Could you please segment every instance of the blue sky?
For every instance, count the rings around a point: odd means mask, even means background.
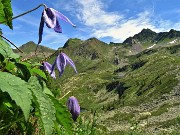
[[[77,29],[73,27],[69,24],[60,20],[60,24],[62,28],[62,33],[55,33],[52,28],[51,30],[45,26],[44,29],[43,39],[41,44],[51,48],[56,49],[63,46],[66,41],[70,38],[79,38],[85,40],[89,38],[94,37],[98,38],[98,39],[107,43],[112,42],[123,42],[125,39],[138,33],[144,28],[148,28],[156,32],[161,32],[168,31],[171,29],[180,30],[180,0],[12,0],[12,5],[14,16],[15,16],[32,9],[43,3],[49,7],[53,8],[67,16],[73,23],[77,25]],[[18,46],[20,46],[25,43],[29,41],[34,41],[36,44],[38,41],[38,32],[40,20],[43,9],[41,6],[39,9],[24,16],[13,20],[13,25],[14,29],[10,30],[6,25],[0,25],[3,30],[4,36],[5,36]]]

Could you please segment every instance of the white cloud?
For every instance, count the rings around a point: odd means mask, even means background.
[[[144,28],[146,28],[155,29],[153,25],[150,24],[150,20],[149,17],[150,13],[146,11],[144,13],[140,13],[136,18],[132,18],[128,20],[123,20],[122,22],[124,23],[119,22],[119,24],[115,26],[110,27],[102,30],[101,29],[94,31],[94,35],[98,37],[98,38],[107,37],[112,37],[113,41],[117,42],[121,42],[125,40],[128,37],[133,36],[139,32]]]
[[[127,37],[132,36],[138,32],[139,32],[144,28],[150,28],[155,29],[153,25],[151,25],[151,19],[150,21],[151,12],[145,11],[135,16],[137,17],[130,17],[127,21],[124,17],[124,15],[118,12],[110,12],[106,11],[107,5],[100,0],[88,0],[84,1],[80,0],[74,0],[76,7],[72,6],[68,8],[72,10],[76,13],[76,17],[80,20],[80,22],[87,27],[83,28],[90,32],[89,36],[94,36],[98,38],[110,37],[115,42],[121,42],[127,38]]]
[[[77,13],[77,18],[83,22],[86,26],[96,27],[100,27],[103,28],[109,26],[116,25],[119,20],[123,18],[123,16],[118,14],[114,12],[106,12],[104,9],[105,5],[101,1],[95,0],[87,0],[85,1],[77,0],[78,5],[79,3],[79,8],[77,9],[78,15]]]
[[[152,12],[145,11],[141,13],[134,17],[130,17],[129,20],[125,20],[121,14],[120,13],[112,12],[106,12],[103,7],[104,7],[103,3],[101,1],[93,0],[88,0],[88,3],[87,3],[83,1],[78,1],[81,8],[77,10],[79,14],[77,15],[78,19],[82,20],[86,26],[91,27],[91,36],[94,36],[98,38],[111,37],[114,42],[121,42],[127,38],[128,37],[138,33],[139,32],[144,28],[150,28],[155,29],[154,26],[149,22],[151,22],[150,17],[152,16],[151,13]]]

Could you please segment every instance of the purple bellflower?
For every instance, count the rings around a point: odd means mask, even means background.
[[[41,18],[41,20],[39,28],[39,39],[38,44],[40,44],[42,40],[42,38],[44,23],[45,23],[48,28],[50,28],[54,29],[54,31],[58,33],[62,33],[62,29],[59,23],[59,22],[58,18],[66,22],[71,24],[74,28],[75,27],[77,26],[73,24],[66,16],[52,8],[48,8],[47,6],[45,10],[44,8]]]
[[[78,117],[80,113],[80,107],[77,99],[73,96],[69,97],[69,98],[67,102],[67,105],[68,109],[72,115],[72,118],[75,122]]]
[[[63,52],[59,53],[59,54],[55,60],[52,66],[51,73],[52,71],[51,75],[53,73],[56,65],[57,65],[58,73],[59,71],[59,76],[63,76],[62,75],[67,64],[70,64],[74,69],[77,74],[77,72],[74,62],[64,53]]]
[[[54,70],[52,73],[52,65],[50,63],[46,62],[44,62],[43,65],[44,69],[48,71],[48,72],[51,76],[51,78],[52,76],[55,80],[56,78]]]

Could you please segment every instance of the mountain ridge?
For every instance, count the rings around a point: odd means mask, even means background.
[[[131,49],[131,51],[139,52],[145,49],[146,49],[154,44],[160,44],[161,46],[161,42],[165,43],[166,41],[166,45],[171,44],[176,44],[180,43],[180,31],[179,31],[172,29],[168,32],[161,32],[157,33],[153,31],[152,30],[147,28],[148,29],[142,29],[141,32],[138,33],[131,37],[126,38],[122,43],[118,43],[110,42],[109,44],[102,41],[94,37],[90,38],[86,40],[82,40],[77,38],[72,38],[68,39],[62,47],[59,48],[66,48],[75,44],[79,44],[79,45],[83,43],[87,43],[88,45],[92,41],[93,43],[91,44],[96,44],[96,42],[100,42],[104,44],[111,45],[120,45],[127,48]],[[27,44],[27,46],[31,44],[31,47],[35,48],[35,45],[38,45],[33,42],[34,41],[30,41],[20,46],[20,50],[21,48],[23,49]],[[43,48],[45,47],[45,50],[50,49],[48,50],[55,50],[44,46],[42,45],[39,45],[39,48]],[[14,50],[16,53],[19,52],[15,49]],[[30,49],[30,51],[35,51],[31,49]],[[43,49],[39,49],[40,52]],[[140,49],[135,49],[138,48]]]
[[[124,44],[130,44],[130,45],[134,43],[130,42],[133,39],[135,39],[139,41],[140,42],[149,42],[153,43],[155,42],[157,43],[164,40],[166,38],[171,38],[169,39],[180,37],[180,31],[175,31],[177,30],[172,29],[168,32],[161,32],[157,33],[149,29],[143,29],[142,31],[137,34],[136,34],[132,37],[127,38],[123,43]]]

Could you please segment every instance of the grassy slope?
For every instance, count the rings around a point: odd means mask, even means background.
[[[162,132],[163,128],[158,128],[165,125],[167,129],[175,125],[175,128],[179,128],[179,123],[177,119],[179,119],[180,109],[179,102],[180,96],[176,93],[179,93],[179,87],[180,79],[178,80],[180,69],[180,56],[179,58],[180,50],[180,45],[169,48],[159,49],[153,53],[148,55],[144,52],[135,56],[131,56],[130,59],[133,64],[130,65],[125,72],[125,76],[119,80],[124,87],[119,86],[115,87],[115,91],[121,91],[125,89],[124,93],[120,97],[118,102],[118,100],[109,104],[107,107],[109,113],[109,117],[103,116],[101,120],[103,120],[104,125],[110,125],[109,130],[129,130],[135,122],[139,126],[143,123],[146,123],[145,127],[139,127],[144,132],[150,133],[156,129]],[[151,112],[151,117],[146,116],[142,121],[143,116],[138,115],[143,112]],[[144,65],[138,66],[139,61],[143,61],[147,62]],[[150,123],[147,127],[147,119],[150,119],[149,122]],[[176,50],[175,54],[173,50]],[[137,67],[133,66],[137,64]],[[116,122],[120,120],[120,123]]]

